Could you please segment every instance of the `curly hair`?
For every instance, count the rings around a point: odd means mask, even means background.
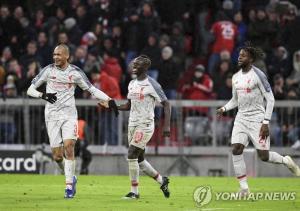
[[[254,63],[256,60],[263,59],[264,57],[264,53],[261,48],[255,47],[251,44],[252,43],[248,41],[247,43],[246,41],[244,46],[239,49],[242,50],[243,50],[247,52],[253,60]]]
[[[147,70],[151,65],[151,61],[150,58],[146,55],[141,55],[137,57],[136,60],[140,60],[144,65]]]

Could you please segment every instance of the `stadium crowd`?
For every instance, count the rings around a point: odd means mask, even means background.
[[[23,0],[2,0],[0,7],[0,89],[1,95],[10,98],[23,97],[31,81],[39,72],[42,68],[52,62],[52,55],[53,47],[58,43],[65,43],[71,48],[70,62],[81,68],[87,75],[95,86],[103,91],[113,98],[121,99],[126,97],[128,84],[132,77],[129,66],[131,60],[139,54],[148,55],[153,62],[148,73],[161,84],[169,99],[187,99],[200,100],[219,99],[226,100],[231,98],[231,77],[235,71],[239,48],[248,40],[254,45],[259,47],[265,52],[264,59],[255,64],[267,74],[276,100],[282,100],[287,99],[292,100],[299,99],[300,65],[300,17],[298,13],[300,2],[296,0],[283,1],[277,0],[253,0],[249,1],[237,0],[155,0],[151,1],[129,0]],[[77,97],[86,98],[91,97],[86,93],[78,90]],[[289,124],[284,122],[284,127],[279,131],[289,131]],[[294,115],[293,111],[286,111],[286,117]],[[208,111],[204,108],[198,112],[203,113]],[[298,127],[295,133],[299,134]],[[298,140],[297,136],[293,142]]]

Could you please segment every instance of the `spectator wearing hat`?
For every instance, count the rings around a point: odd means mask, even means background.
[[[184,99],[195,100],[209,100],[213,98],[213,82],[209,75],[205,72],[205,68],[202,64],[198,64],[195,68],[194,76],[191,81],[184,86],[183,91],[184,89],[183,97]],[[209,108],[205,107],[193,107],[190,109],[194,111],[196,110],[197,111],[199,115],[204,115],[206,116],[209,110]]]
[[[67,18],[64,22],[64,26],[67,32],[69,39],[70,42],[75,45],[79,45],[80,44],[80,40],[82,36],[82,31],[78,26],[75,18],[71,17],[69,18]]]

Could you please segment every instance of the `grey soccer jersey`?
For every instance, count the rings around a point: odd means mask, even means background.
[[[270,85],[264,72],[254,66],[253,66],[246,74],[241,70],[234,74],[232,80],[232,90],[233,96],[231,100],[224,106],[226,110],[229,110],[238,107],[237,119],[243,119],[249,121],[257,122],[261,122],[265,119],[270,121],[274,105],[274,97]],[[264,104],[266,100],[266,105]]]
[[[156,101],[161,102],[167,100],[167,98],[161,87],[155,80],[148,76],[147,78],[141,81],[135,79],[130,82],[128,88],[128,94],[127,98],[131,100],[131,106],[129,120],[129,126],[136,126],[142,124],[148,124],[153,123],[154,119],[154,110]]]
[[[77,112],[75,104],[74,92],[77,84],[81,89],[86,90],[92,86],[86,76],[81,69],[75,66],[70,64],[65,70],[58,69],[54,64],[50,64],[43,69],[33,80],[32,83],[36,88],[45,83],[47,84],[46,89],[46,93],[56,93],[57,101],[53,104],[47,103],[45,107],[45,120],[47,121],[69,119],[77,119]]]

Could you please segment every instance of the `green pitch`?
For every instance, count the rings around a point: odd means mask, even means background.
[[[263,191],[261,192],[283,191],[285,192],[292,191],[296,192],[296,200],[290,201],[269,201],[265,200],[249,201],[242,200],[236,201],[217,201],[213,198],[212,202],[201,208],[197,208],[193,199],[193,193],[196,187],[203,185],[207,185],[211,186],[213,192],[237,191],[237,181],[233,178],[225,177],[221,178],[205,177],[170,177],[170,186],[171,196],[169,199],[165,199],[157,184],[153,180],[143,176],[140,180],[140,189],[141,199],[132,201],[121,200],[121,197],[129,192],[129,181],[127,176],[79,176],[76,198],[67,200],[63,198],[64,192],[64,177],[47,175],[43,176],[35,175],[8,175],[2,174],[0,177],[0,210],[6,211],[11,210],[54,210],[58,211],[65,210],[82,210],[86,211],[95,210],[146,211],[150,210],[157,211],[173,211],[177,210],[190,211],[203,210],[201,211],[225,210],[229,211],[234,210],[242,211],[246,210],[257,211],[261,210],[265,211],[269,210],[288,211],[300,211],[300,180],[296,178],[255,178],[249,179],[249,184],[252,192]]]

